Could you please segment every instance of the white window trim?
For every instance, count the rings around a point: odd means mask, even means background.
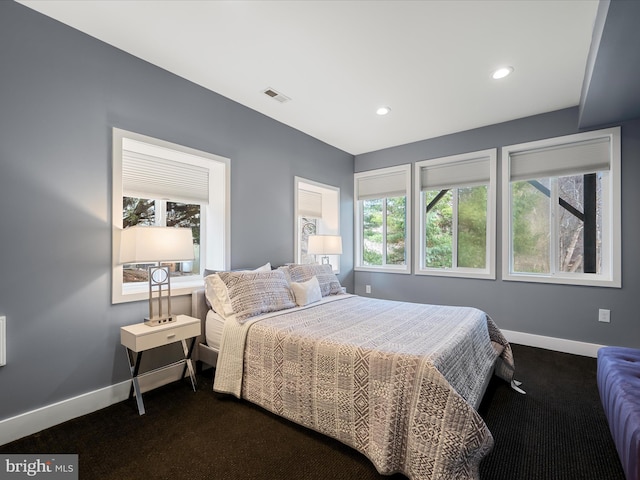
[[[489,279],[496,280],[496,222],[497,202],[496,198],[497,152],[495,148],[485,150],[417,162],[414,168],[415,222],[418,227],[415,233],[415,243],[417,247],[417,253],[415,261],[415,275],[421,275]],[[488,201],[487,212],[487,222],[486,269],[477,269],[454,267],[445,269],[441,268],[430,268],[424,266],[425,248],[423,236],[425,229],[425,214],[421,199],[422,199],[421,172],[422,167],[469,161],[488,157],[490,167],[487,197]]]
[[[340,188],[300,177],[294,175],[294,209],[295,213],[294,224],[294,246],[295,250],[294,254],[295,262],[300,264],[301,260],[300,238],[298,221],[300,214],[299,200],[300,190],[307,190],[321,195],[321,217],[318,224],[317,234],[336,235],[340,235]],[[329,255],[329,262],[332,267],[334,273],[339,274],[340,272],[341,255]]]
[[[595,286],[621,288],[621,144],[620,127],[606,129],[598,130],[503,147],[501,152],[502,166],[502,217],[503,221],[502,238],[502,278],[507,281],[513,281],[573,285]],[[610,259],[609,271],[601,275],[568,273],[562,272],[550,274],[513,273],[511,262],[512,255],[511,234],[510,158],[512,153],[535,149],[551,147],[596,139],[610,137],[610,170],[611,187],[608,192],[613,217],[604,220],[604,227],[609,230],[610,245],[607,246],[608,256],[604,256],[605,262]],[[603,270],[608,266],[604,263]]]
[[[112,140],[113,175],[112,180],[112,304],[148,299],[148,282],[132,285],[124,285],[122,281],[123,269],[118,263],[120,242],[120,233],[123,227],[122,210],[123,206],[122,163],[122,147],[123,137],[165,148],[169,151],[185,153],[198,158],[195,160],[210,170],[208,215],[201,215],[201,245],[207,245],[207,249],[201,249],[201,272],[206,268],[226,269],[230,263],[230,159],[151,137],[119,129],[113,127]],[[201,273],[187,279],[171,278],[171,296],[190,294],[194,289],[203,286],[203,277]],[[210,253],[207,258],[206,250],[224,252],[214,259]],[[219,233],[220,229],[224,230],[223,235]]]
[[[412,259],[411,261],[412,221],[411,169],[411,164],[397,166],[356,173],[354,176],[354,226],[355,236],[354,241],[355,245],[354,252],[354,270],[360,271],[390,273],[411,274]],[[362,231],[360,202],[358,200],[358,179],[369,177],[389,175],[400,172],[404,173],[406,181],[405,183],[406,201],[406,219],[405,223],[406,227],[405,249],[406,261],[404,265],[365,266],[361,264],[362,260]]]

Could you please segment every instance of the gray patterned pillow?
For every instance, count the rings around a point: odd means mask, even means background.
[[[225,284],[238,322],[243,323],[248,318],[261,314],[296,307],[295,300],[283,271],[274,270],[267,272],[219,272],[219,277]]]
[[[205,293],[206,305],[224,318],[234,313],[228,294],[226,286],[219,278],[218,273],[225,271],[223,270],[213,270],[205,269],[204,273]],[[237,272],[254,272],[271,271],[271,265],[269,262],[255,269],[235,269],[230,271]]]
[[[345,289],[341,285],[335,274],[334,274],[330,265],[310,264],[298,264],[289,266],[289,274],[292,282],[304,282],[316,276],[320,285],[320,289],[323,297],[325,296],[345,293]]]

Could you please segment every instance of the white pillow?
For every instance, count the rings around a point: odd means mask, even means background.
[[[303,282],[291,282],[290,285],[295,297],[296,303],[299,306],[303,306],[322,300],[322,294],[318,280],[316,276],[314,276],[310,279]]]
[[[205,295],[209,302],[212,309],[218,314],[225,318],[228,316],[233,314],[233,308],[229,296],[226,284],[221,280],[218,273],[207,276],[205,279]]]
[[[249,271],[258,272],[262,272],[267,271],[267,272],[272,270],[270,262],[268,262],[262,266],[252,270],[247,270]]]

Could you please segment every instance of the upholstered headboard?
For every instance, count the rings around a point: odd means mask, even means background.
[[[192,309],[191,316],[201,320],[201,335],[196,340],[196,347],[193,353],[193,360],[198,360],[203,361],[209,364],[213,359],[211,356],[204,353],[201,344],[206,348],[205,325],[207,312],[209,308],[206,301],[204,288],[200,288],[192,292]],[[211,366],[215,366],[214,362]]]
[[[201,319],[203,323],[203,335],[204,333],[204,323],[208,309],[208,306],[206,301],[205,292],[204,288],[200,288],[192,291],[192,311],[191,316],[197,318]]]

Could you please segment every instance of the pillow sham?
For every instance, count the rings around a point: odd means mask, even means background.
[[[219,278],[219,272],[205,277],[205,296],[211,309],[218,314],[225,318],[232,314],[233,314],[233,309],[225,283]]]
[[[320,285],[316,276],[304,282],[291,282],[290,285],[294,295],[297,306],[303,306],[322,300],[322,295]]]
[[[239,269],[229,270],[232,271],[239,271],[243,272],[258,271],[270,271],[272,268],[270,262],[267,262],[267,263],[261,266],[254,269],[241,268]],[[226,270],[219,270],[205,269],[204,272],[204,277],[206,277],[210,275],[216,274],[222,271],[228,271]]]
[[[288,282],[291,283],[291,279],[289,269],[291,265],[296,265],[294,264],[287,264],[277,267],[277,270],[283,272]]]
[[[218,275],[220,271],[205,270],[205,297],[210,308],[220,315],[226,317],[234,313],[232,305],[228,294],[226,285],[220,279]],[[240,272],[271,272],[271,262],[269,262],[253,270],[242,269],[233,271]]]
[[[283,272],[275,270],[267,272],[221,272],[217,275],[226,286],[236,320],[240,323],[244,323],[248,318],[265,313],[292,308],[296,306],[293,294]]]
[[[333,272],[331,266],[326,264],[296,264],[290,265],[288,269],[291,282],[303,282],[308,280],[315,276],[319,283],[322,296],[341,294],[346,292]]]

